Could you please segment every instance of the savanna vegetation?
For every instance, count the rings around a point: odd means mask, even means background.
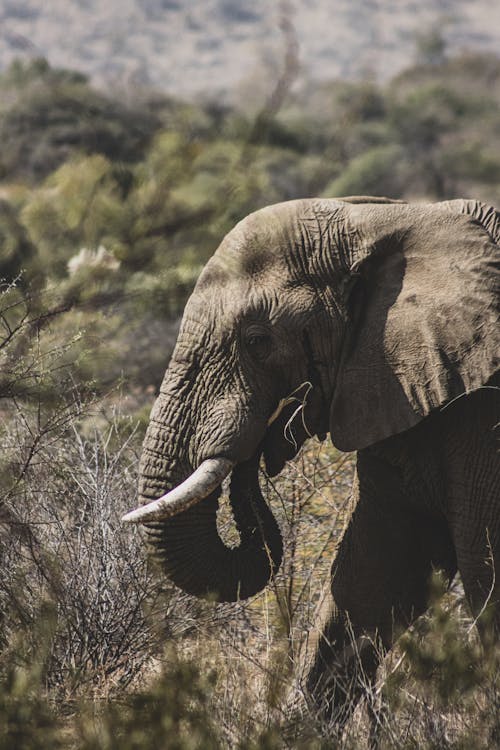
[[[476,55],[452,58],[428,40],[419,63],[385,84],[337,81],[288,95],[279,106],[253,115],[216,102],[194,105],[150,91],[97,92],[82,74],[50,68],[44,60],[12,64],[0,80],[0,749],[77,748],[88,750],[182,748],[361,748],[377,742],[380,748],[500,748],[500,664],[498,650],[481,651],[458,582],[402,640],[342,736],[316,722],[300,704],[300,685],[290,683],[304,634],[311,626],[331,558],[348,516],[352,459],[325,444],[311,443],[277,481],[261,476],[287,540],[283,568],[273,586],[249,602],[219,606],[195,600],[173,588],[145,557],[140,531],[120,525],[120,516],[134,505],[137,461],[146,419],[174,343],[181,310],[203,264],[236,221],[264,204],[313,195],[373,194],[419,200],[474,197],[500,205],[500,58]],[[221,503],[220,528],[230,544],[234,531],[226,506]]]

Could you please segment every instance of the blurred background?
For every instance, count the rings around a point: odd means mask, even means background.
[[[201,660],[196,644],[214,637],[215,668],[233,680],[231,700],[207,689],[182,661],[145,701],[174,696],[183,710],[193,702],[192,684],[225,729],[205,736],[205,716],[186,714],[203,747],[258,747],[263,737],[273,737],[278,688],[269,665],[285,653],[292,665],[297,641],[310,622],[330,550],[341,532],[348,502],[351,459],[315,445],[272,487],[288,537],[284,575],[275,592],[249,604],[214,610],[172,590],[152,573],[136,531],[119,527],[119,515],[134,504],[136,466],[145,423],[174,344],[182,309],[201,268],[236,221],[266,204],[300,197],[369,194],[420,201],[469,196],[500,205],[500,5],[484,0],[304,0],[244,3],[237,0],[0,0],[0,641],[6,655],[0,665],[5,687],[0,697],[0,747],[45,747],[61,734],[69,731],[69,746],[102,748],[116,729],[123,744],[137,718],[132,703],[130,727],[110,713],[97,723],[71,701],[120,694],[158,668],[164,642]],[[70,727],[50,705],[62,701],[67,715],[87,717]],[[248,669],[247,685],[268,686],[244,695],[236,671]],[[156,734],[152,740],[139,736],[137,747],[164,747]],[[444,738],[457,724],[457,710],[441,726]],[[184,741],[178,718],[172,714],[169,731]],[[30,715],[34,734],[16,717]],[[251,641],[244,667],[242,638]]]
[[[41,287],[54,284],[74,310],[60,325],[71,327],[70,318],[77,316],[79,330],[92,318],[92,359],[79,364],[100,386],[109,387],[123,373],[129,385],[157,388],[175,335],[175,322],[202,265],[236,221],[262,205],[298,197],[373,194],[423,201],[465,196],[499,203],[500,6],[480,2],[400,2],[368,1],[244,3],[228,0],[184,4],[175,0],[128,0],[119,3],[60,0],[45,6],[37,0],[1,0],[0,15],[0,276],[24,289],[33,279]],[[106,321],[94,322],[95,308],[107,309]]]

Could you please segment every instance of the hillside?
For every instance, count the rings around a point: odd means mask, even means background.
[[[282,55],[279,16],[283,3],[257,0],[250,4],[229,0],[194,0],[188,3],[177,0],[55,0],[49,4],[37,0],[0,0],[0,71],[15,57],[45,56],[52,65],[75,69],[90,74],[96,83],[149,84],[176,95],[225,94],[237,87],[247,88],[264,70],[269,70]],[[420,0],[401,0],[395,3],[390,0],[295,0],[290,15],[296,30],[303,79],[329,80],[335,77],[352,80],[367,73],[385,81],[413,61],[415,54],[415,38],[440,29],[451,54],[465,50],[495,53],[500,47],[500,5],[480,0]]]

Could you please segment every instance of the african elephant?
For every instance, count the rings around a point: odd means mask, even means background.
[[[177,343],[147,428],[140,468],[140,507],[124,518],[146,524],[150,543],[161,556],[167,575],[186,592],[228,601],[252,596],[264,587],[281,564],[282,542],[279,528],[260,491],[257,472],[262,455],[269,475],[276,475],[310,435],[329,436],[341,451],[358,451],[353,490],[357,504],[332,566],[331,601],[324,611],[318,637],[310,639],[307,693],[313,702],[341,722],[361,689],[354,676],[356,651],[369,678],[373,678],[380,658],[376,642],[389,649],[396,632],[409,625],[428,605],[430,572],[440,567],[450,581],[459,569],[473,614],[489,608],[498,635],[500,590],[500,325],[500,214],[489,206],[470,200],[415,204],[364,197],[358,198],[297,200],[266,207],[246,217],[225,238],[204,269],[187,304]],[[240,546],[229,549],[218,537],[216,519],[221,482],[230,475],[230,502],[240,537]],[[297,393],[303,402],[302,419],[296,420],[296,446],[284,439],[284,427],[296,409]]]

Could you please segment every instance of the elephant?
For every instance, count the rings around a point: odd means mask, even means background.
[[[144,524],[148,541],[172,581],[188,593],[227,602],[250,597],[263,589],[278,571],[282,555],[281,531],[261,492],[257,473],[262,458],[269,476],[276,476],[310,436],[329,437],[337,450],[357,452],[353,488],[354,510],[333,561],[328,598],[305,650],[307,667],[304,683],[305,696],[318,713],[341,726],[363,691],[357,668],[361,659],[364,679],[373,680],[382,655],[393,645],[395,638],[428,608],[431,573],[438,568],[450,582],[459,570],[467,599],[484,640],[500,633],[500,213],[480,201],[456,199],[437,203],[410,203],[383,198],[356,196],[336,199],[306,198],[264,207],[243,219],[228,233],[203,270],[185,308],[177,343],[151,414],[139,468],[139,506],[123,520]],[[219,538],[216,522],[221,483],[230,476],[230,503],[241,542],[230,549]],[[285,427],[296,413],[299,398],[302,418],[294,420],[294,444],[284,438]]]

